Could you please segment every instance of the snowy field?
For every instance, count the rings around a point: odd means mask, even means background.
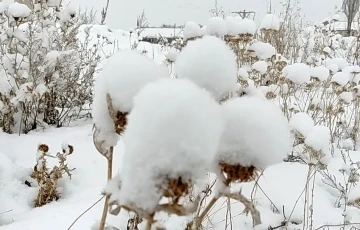
[[[353,230],[360,229],[360,95],[359,38],[341,35],[337,24],[344,15],[335,14],[315,25],[305,26],[294,4],[287,14],[267,14],[259,21],[232,16],[210,18],[206,21],[185,23],[184,29],[140,28],[129,31],[98,24],[78,24],[76,12],[71,6],[62,8],[57,0],[35,5],[32,11],[26,5],[7,0],[0,3],[0,30],[0,57],[0,230],[156,230],[234,230],[328,230],[332,229]],[[141,41],[145,36],[179,37],[176,41],[154,44]]]

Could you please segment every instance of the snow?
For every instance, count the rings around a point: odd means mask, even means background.
[[[235,36],[233,35],[238,35],[240,32],[240,24],[238,20],[234,17],[230,16],[227,16],[225,19],[227,30],[227,34],[231,35]]]
[[[305,64],[301,63],[294,63],[296,64],[289,65],[284,68],[283,71],[284,76],[296,84],[303,84],[309,82],[311,75],[311,71],[310,67]]]
[[[177,73],[177,77],[181,79],[186,78],[191,80],[200,86],[210,91],[215,98],[215,99],[220,100],[229,93],[236,90],[237,74],[237,66],[234,52],[229,48],[223,40],[213,36],[206,36],[201,39],[198,39],[194,41],[190,41],[179,54],[175,63],[175,72]]]
[[[283,115],[279,107],[263,98],[245,96],[247,97],[236,98],[230,99],[222,104],[223,111],[226,123],[225,130],[220,143],[217,160],[233,165],[240,164],[243,166],[253,166],[261,168],[265,168],[271,165],[281,163],[291,149],[290,130],[287,120]]]
[[[276,54],[276,50],[275,49],[271,44],[262,42],[261,41],[257,41],[248,47],[248,50],[254,52],[254,56],[259,58],[260,60],[264,60],[269,59],[274,55]]]
[[[202,35],[201,29],[199,25],[200,24],[198,24],[194,22],[187,22],[185,25],[183,35],[184,40],[187,40],[192,38],[201,37]]]
[[[220,17],[213,17],[211,18],[210,18],[206,26],[208,36],[209,35],[214,35],[212,36],[222,37],[228,33],[227,25],[224,19]]]
[[[280,18],[279,20],[278,16],[271,14],[267,14],[263,19],[260,25],[260,30],[262,29],[269,30],[273,30],[278,31],[280,28]]]
[[[320,81],[324,81],[328,79],[330,75],[329,69],[323,66],[317,66],[319,67],[315,67],[311,68],[311,76],[314,78],[318,79]]]
[[[314,126],[314,122],[312,118],[306,113],[302,112],[299,112],[292,116],[289,122],[290,127],[295,130],[302,134],[305,138],[306,137]]]
[[[305,139],[305,144],[317,151],[324,151],[329,147],[330,137],[330,131],[328,127],[324,126],[321,126],[315,125],[308,134]]]
[[[252,67],[252,69],[260,73],[261,74],[266,74],[268,66],[267,62],[263,61],[258,61],[254,63]]]
[[[254,35],[256,31],[256,25],[254,21],[246,18],[244,19],[239,22],[240,24],[239,33],[242,34],[247,34]]]
[[[238,76],[243,80],[247,80],[249,77],[249,75],[246,69],[243,68],[239,68],[238,71]]]
[[[350,104],[353,99],[353,93],[351,92],[342,92],[339,96],[339,97],[344,103],[349,104]]]
[[[332,51],[330,47],[325,47],[323,50],[324,53],[328,55],[332,53]]]
[[[338,73],[334,74],[331,80],[331,82],[333,82],[339,84],[341,86],[345,86],[349,81],[349,74],[342,72],[336,72]]]
[[[335,58],[329,59],[329,58],[324,61],[326,66],[328,67],[329,66],[335,64],[338,66],[339,70],[342,70],[349,66],[348,62],[345,59],[341,58]]]
[[[12,17],[17,18],[22,18],[29,17],[31,11],[27,5],[15,2],[8,6],[8,12]]]
[[[118,52],[109,58],[100,76],[96,79],[94,93],[93,116],[95,125],[99,131],[98,141],[106,140],[105,145],[113,146],[116,145],[117,137],[114,130],[114,123],[109,115],[106,97],[108,93],[112,100],[112,104],[115,111],[126,112],[130,112],[133,106],[133,98],[140,90],[146,84],[155,80],[168,77],[167,69],[159,66],[152,60],[142,55],[136,51],[125,50]]]
[[[210,168],[212,161],[215,156],[224,123],[221,113],[220,106],[211,96],[209,92],[199,87],[188,79],[165,79],[146,85],[135,98],[134,107],[128,118],[127,128],[124,134],[125,152],[123,169],[120,173],[122,181],[121,189],[118,195],[118,200],[121,205],[133,204],[151,213],[156,207],[162,195],[158,188],[160,183],[167,178],[172,179],[183,178],[184,182],[195,181],[204,177]]]
[[[179,53],[176,49],[173,48],[171,49],[167,52],[166,57],[169,61],[174,62],[175,62],[177,57]]]

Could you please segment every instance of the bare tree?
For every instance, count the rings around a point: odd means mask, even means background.
[[[360,0],[344,0],[343,3],[342,8],[347,18],[347,32],[350,37],[351,34],[352,24],[356,15],[359,11],[360,5]]]

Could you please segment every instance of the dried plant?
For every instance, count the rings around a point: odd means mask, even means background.
[[[61,198],[61,194],[58,190],[58,180],[62,178],[66,174],[71,180],[72,172],[76,168],[70,169],[66,163],[67,157],[73,153],[74,149],[72,145],[63,144],[62,152],[58,152],[55,157],[49,153],[49,147],[45,144],[40,144],[38,147],[37,158],[37,162],[31,175],[32,179],[36,179],[39,189],[37,197],[35,201],[35,207],[40,207],[49,203],[57,200]],[[52,169],[48,168],[47,162],[47,158],[58,158],[58,164],[54,165]]]

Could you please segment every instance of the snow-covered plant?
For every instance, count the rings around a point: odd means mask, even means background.
[[[39,188],[38,194],[35,203],[35,207],[40,207],[49,203],[56,200],[60,199],[61,195],[61,188],[58,187],[58,180],[62,178],[66,174],[71,180],[72,171],[75,169],[70,169],[66,163],[67,157],[73,153],[74,147],[63,142],[62,148],[62,152],[58,152],[55,157],[49,153],[49,149],[48,145],[44,144],[39,144],[36,159],[37,162],[31,175],[31,178],[35,179]],[[57,158],[59,164],[55,164],[52,169],[48,168],[48,163],[47,158]]]
[[[112,181],[104,191],[111,196],[110,203],[118,212],[120,207],[133,212],[148,220],[147,225],[151,226],[154,222],[155,214],[161,211],[179,215],[188,215],[194,212],[198,206],[196,201],[193,208],[182,207],[182,199],[189,194],[194,184],[206,177],[206,173],[210,171],[213,160],[216,154],[220,137],[223,130],[223,120],[219,104],[215,101],[209,92],[186,79],[163,79],[145,86],[134,99],[134,107],[128,116],[128,123],[124,135],[124,142],[126,146],[126,151],[123,159],[124,163],[119,176]],[[160,203],[163,198],[164,202]]]
[[[133,99],[138,92],[147,84],[162,78],[168,78],[167,69],[157,65],[154,61],[133,50],[124,50],[116,53],[108,59],[100,75],[96,80],[94,92],[95,95],[92,114],[94,119],[94,133],[93,138],[94,144],[100,154],[102,154],[108,161],[107,179],[112,179],[113,150],[117,143],[120,134],[122,135],[127,124],[127,116],[133,108]],[[100,225],[100,229],[104,229],[108,206],[109,195],[105,202],[103,214]]]
[[[178,79],[190,79],[201,87],[202,87],[210,91],[215,99],[219,101],[223,99],[231,93],[236,90],[237,74],[235,55],[231,49],[227,46],[225,42],[218,38],[211,36],[204,36],[206,37],[189,42],[179,54],[175,63],[175,69]]]
[[[71,120],[82,117],[87,114],[86,110],[92,102],[92,82],[99,55],[97,51],[100,47],[90,47],[80,41],[77,36],[80,27],[83,23],[79,19],[76,11],[68,6],[63,7],[60,1],[48,1],[43,0],[35,2],[31,9],[26,5],[15,2],[8,4],[3,3],[4,12],[1,16],[0,30],[2,31],[0,39],[1,44],[0,57],[0,100],[3,106],[0,112],[0,125],[5,132],[22,132],[26,133],[41,126],[52,125],[60,126],[67,125]]]

